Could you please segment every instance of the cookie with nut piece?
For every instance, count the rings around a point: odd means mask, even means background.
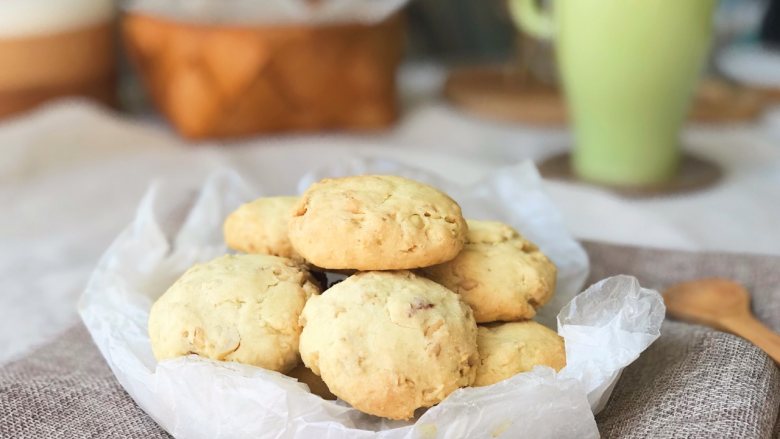
[[[469,220],[466,242],[461,253],[451,261],[419,270],[422,274],[456,292],[472,307],[477,322],[512,321],[529,319],[535,316],[536,310],[551,298],[555,290],[557,270],[554,264],[533,244],[508,225],[499,222]]]
[[[411,269],[442,263],[452,259],[460,252],[465,241],[467,226],[458,204],[448,196],[434,187],[398,176],[366,175],[323,180],[311,186],[303,195],[294,209],[289,224],[289,238],[296,252],[313,265],[327,269],[384,270]]]
[[[288,238],[287,229],[293,207],[297,204],[299,197],[291,196],[277,196],[260,198],[242,205],[227,217],[223,226],[223,231],[226,244],[231,249],[246,253],[260,253],[300,260],[301,259],[294,250]]]
[[[478,360],[477,345],[477,328],[470,309],[457,294],[434,282],[407,271],[390,272],[365,272],[356,274],[309,301],[301,314],[300,322],[303,327],[300,342],[301,357],[305,365],[322,378],[332,393],[362,412],[393,419],[411,419],[416,409],[435,405],[456,389],[470,385],[474,379]]]
[[[480,357],[480,362],[473,386],[483,386],[490,385],[511,377],[519,373],[530,371],[536,366],[548,366],[559,372],[566,364],[566,358],[564,340],[554,331],[534,321],[527,321],[485,325],[478,328],[478,346]]]
[[[153,352],[158,361],[193,354],[216,360],[244,363],[282,372],[290,371],[298,362],[298,345],[301,329],[297,320],[307,300],[319,293],[319,289],[305,268],[286,258],[258,254],[254,255],[227,255],[189,269],[155,302],[150,311],[148,329]]]

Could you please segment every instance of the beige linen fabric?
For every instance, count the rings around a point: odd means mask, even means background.
[[[662,336],[634,363],[625,369],[607,406],[596,418],[603,438],[780,438],[780,422],[778,410],[780,406],[780,370],[765,353],[738,337],[703,327],[667,320],[662,328]],[[592,263],[589,283],[621,272],[637,276],[642,286],[660,289],[679,281],[715,276],[731,278],[745,285],[753,296],[752,309],[759,319],[776,331],[780,331],[780,257],[721,253],[696,253],[584,243]]]
[[[777,422],[780,403],[780,370],[765,354],[740,338],[702,327],[667,321],[662,330],[662,335],[639,359],[624,371],[607,406],[596,418],[603,438],[779,438]],[[138,408],[117,382],[81,325],[27,357],[0,369],[0,437],[29,438],[67,438],[90,437],[115,438],[160,438],[169,436]],[[676,281],[715,275],[731,277],[745,284],[754,296],[753,307],[758,317],[775,330],[780,330],[780,257],[710,253],[705,254],[645,249],[586,243],[592,266],[591,282],[612,274],[627,273],[636,275],[644,285],[660,289]]]

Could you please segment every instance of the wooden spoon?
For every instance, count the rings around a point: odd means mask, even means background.
[[[766,352],[776,363],[780,364],[780,335],[767,327],[755,318],[750,310],[750,295],[741,285],[726,279],[713,278],[692,281],[676,284],[666,290],[663,294],[664,299],[669,315],[677,319],[708,326],[737,335],[751,342]]]

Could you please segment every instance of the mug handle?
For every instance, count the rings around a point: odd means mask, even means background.
[[[548,40],[553,39],[555,26],[552,17],[548,11],[544,11],[537,0],[509,0],[509,7],[510,13],[517,26],[532,36],[539,39]]]

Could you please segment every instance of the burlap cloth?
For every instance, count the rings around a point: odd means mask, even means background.
[[[606,408],[596,417],[602,437],[705,438],[769,438],[778,436],[778,409],[780,405],[780,370],[765,354],[740,338],[701,327],[667,321],[660,337],[638,360],[625,370]],[[87,437],[146,438],[169,437],[126,394],[111,373],[83,327],[79,325],[29,356],[0,369],[0,438],[74,438]],[[637,276],[643,285],[660,289],[673,282],[708,276],[730,277],[743,283],[754,295],[753,307],[758,317],[775,330],[780,330],[780,257],[672,252],[586,243],[592,264],[591,282],[613,274],[625,273]]]

